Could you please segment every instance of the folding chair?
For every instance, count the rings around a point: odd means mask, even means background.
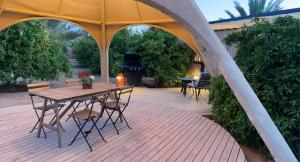
[[[193,89],[193,95],[195,92],[196,98],[197,103],[198,101],[198,99],[202,89],[209,89],[210,81],[211,78],[209,74],[207,73],[202,73],[199,79],[199,81],[193,81],[193,82],[188,84],[188,87]]]
[[[29,84],[27,85],[29,93],[30,92],[36,92],[44,90],[50,89],[50,85],[49,82],[38,82],[40,83]],[[34,101],[34,97],[36,97],[35,95],[31,94],[30,95],[31,100],[33,108],[33,109],[36,115],[38,120],[30,132],[31,133],[35,130],[38,125],[40,121],[41,116],[39,115],[38,111],[42,111],[44,108],[44,106],[36,106],[35,102]],[[55,111],[54,112],[55,105],[51,103],[53,102],[51,100],[49,105],[48,103],[46,107],[46,112],[50,110],[53,110],[54,113]],[[61,108],[65,106],[64,104],[58,104],[60,112]],[[42,126],[42,130],[44,134],[45,138],[47,138],[46,133],[43,127]],[[54,121],[55,117],[55,115],[50,122],[50,124]],[[63,128],[62,129],[63,131]]]
[[[87,101],[91,101],[92,97],[85,97],[83,98],[79,98],[74,100],[75,103],[77,103],[77,105],[72,107],[73,109],[72,113],[75,113],[78,108],[79,108],[82,103],[86,104],[85,105],[85,109],[86,108],[92,103]],[[81,85],[82,81],[79,79],[70,79],[72,80],[67,80],[66,79],[65,84],[67,87]],[[69,117],[64,121],[68,121],[70,119],[70,115]]]
[[[72,141],[69,145],[70,146],[72,145],[80,133],[84,138],[90,149],[91,152],[92,150],[92,148],[90,144],[87,139],[88,135],[91,133],[93,128],[96,128],[96,129],[104,142],[106,142],[98,127],[97,127],[97,123],[102,116],[104,111],[104,107],[106,104],[108,96],[108,93],[105,93],[100,96],[102,96],[101,101],[98,98],[97,100],[102,103],[102,106],[100,108],[100,112],[97,112],[92,109],[94,109],[94,105],[96,98],[97,97],[93,97],[91,101],[91,108],[82,110],[74,113],[70,114],[79,130]],[[89,121],[92,121],[93,124],[91,128],[86,131],[83,131],[83,129]],[[81,125],[77,120],[83,121],[85,122]]]
[[[125,117],[124,116],[124,112],[127,107],[129,104],[131,97],[131,95],[133,91],[133,87],[127,87],[120,90],[114,92],[116,97],[115,98],[117,99],[110,101],[108,101],[105,106],[104,108],[108,116],[108,118],[104,124],[101,129],[103,129],[107,124],[109,120],[110,120],[116,131],[119,136],[119,132],[116,126],[116,122],[120,119],[122,123],[122,120],[123,118],[128,128],[131,129]],[[119,113],[118,117],[114,120],[112,118],[113,114],[117,111]],[[122,102],[120,97],[124,95],[127,94],[127,100],[123,100],[126,102]]]

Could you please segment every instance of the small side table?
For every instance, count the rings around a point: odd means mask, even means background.
[[[186,96],[187,90],[187,84],[192,82],[196,80],[192,78],[179,78],[179,81],[180,79],[182,83],[181,87],[182,85],[181,89],[181,93],[182,92],[184,96]]]

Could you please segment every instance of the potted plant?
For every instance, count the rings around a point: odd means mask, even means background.
[[[85,77],[81,78],[82,84],[83,89],[92,89],[93,85],[93,82],[95,78],[94,76],[87,76],[89,77]]]

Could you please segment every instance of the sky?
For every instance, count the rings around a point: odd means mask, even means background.
[[[235,9],[234,8],[233,0],[196,0],[197,3],[208,20],[209,21],[218,20],[221,18],[225,19],[227,18],[231,18],[225,13],[225,9],[226,10],[232,11],[235,15],[238,15]],[[299,8],[300,8],[300,0],[284,0],[282,6],[284,9]],[[248,11],[248,0],[237,0],[244,8],[245,6],[246,11]],[[266,0],[268,1],[270,0]]]

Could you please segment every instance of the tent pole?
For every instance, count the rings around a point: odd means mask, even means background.
[[[182,0],[139,0],[156,8],[169,15],[182,24],[193,34],[199,47],[203,47],[213,56],[206,59],[213,59],[218,65],[222,74],[233,91],[237,99],[244,109],[250,120],[267,146],[275,160],[281,162],[296,162],[297,160],[287,143],[275,125],[264,107],[238,67],[222,43],[213,31],[195,1],[196,0],[185,0],[183,3]]]
[[[105,1],[103,0],[101,0],[101,22],[102,20],[101,27],[101,50],[102,52],[100,57],[101,65],[101,81],[107,83],[109,83],[109,60],[108,51],[106,43],[106,32],[105,15]]]

